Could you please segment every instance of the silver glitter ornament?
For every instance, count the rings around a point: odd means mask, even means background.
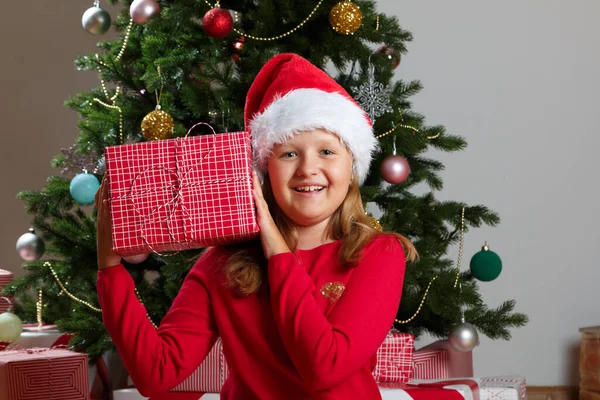
[[[449,342],[454,349],[458,351],[464,352],[468,352],[473,350],[479,343],[478,333],[476,329],[472,324],[465,322],[465,318],[461,316],[461,322],[452,328],[449,334]]]
[[[94,6],[90,8],[85,11],[82,17],[82,26],[88,33],[96,35],[101,35],[107,32],[110,27],[111,23],[111,18],[108,12],[103,9],[99,7],[99,1],[95,1]]]
[[[143,25],[147,23],[152,19],[160,14],[160,7],[155,0],[134,0],[130,7],[130,15],[134,22],[139,25]]]
[[[40,237],[36,235],[34,229],[30,228],[28,233],[26,233],[19,237],[16,244],[16,249],[19,254],[23,260],[28,261],[33,261],[37,260],[42,257],[45,249],[45,245],[43,241]]]

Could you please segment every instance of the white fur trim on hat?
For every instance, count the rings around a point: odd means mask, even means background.
[[[337,135],[347,147],[353,156],[353,168],[359,179],[359,184],[363,183],[368,173],[372,157],[378,146],[377,140],[374,136],[372,128],[363,110],[355,103],[342,94],[309,88],[292,90],[282,97],[277,97],[265,108],[263,112],[254,116],[249,124],[252,138],[253,155],[255,167],[258,173],[264,175],[267,168],[267,160],[272,152],[273,145],[283,143],[294,135],[307,131],[321,128]]]

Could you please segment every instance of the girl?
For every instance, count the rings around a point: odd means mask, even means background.
[[[98,293],[105,325],[141,395],[159,398],[190,375],[204,359],[220,335],[230,372],[221,392],[221,398],[231,400],[332,399],[382,399],[372,374],[376,352],[392,325],[401,297],[406,257],[413,261],[416,252],[409,241],[397,234],[381,234],[370,228],[360,197],[359,186],[366,178],[376,142],[370,120],[343,88],[324,72],[296,54],[280,54],[268,61],[258,74],[248,93],[245,111],[246,126],[251,131],[255,169],[252,182],[261,242],[207,249],[192,268],[170,310],[156,330],[147,319],[145,310],[136,297],[132,279],[121,263],[121,257],[112,251],[106,183],[98,192],[96,202],[98,209]]]

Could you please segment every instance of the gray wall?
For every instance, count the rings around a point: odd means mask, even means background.
[[[445,163],[445,188],[439,198],[461,200],[471,204],[484,204],[500,213],[503,221],[499,227],[473,230],[466,235],[463,269],[485,241],[503,258],[504,271],[496,281],[481,284],[484,300],[492,307],[507,299],[516,299],[518,310],[528,314],[531,321],[524,329],[515,330],[511,342],[483,340],[474,353],[475,373],[480,376],[496,374],[524,374],[530,384],[543,385],[577,384],[579,327],[599,324],[597,285],[600,277],[596,251],[599,241],[597,166],[600,119],[597,109],[600,88],[599,25],[600,3],[592,0],[542,0],[490,2],[471,0],[401,2],[381,0],[378,7],[382,12],[397,15],[403,27],[411,31],[415,38],[395,76],[404,79],[421,79],[426,89],[414,99],[414,108],[426,115],[430,124],[444,124],[449,132],[464,135],[470,144],[464,152],[452,154],[430,154]]]
[[[600,3],[590,0],[561,1],[549,0],[482,2],[471,0],[403,2],[380,0],[380,11],[397,15],[403,26],[413,32],[415,39],[397,71],[397,78],[422,80],[426,89],[414,99],[414,109],[426,115],[430,124],[444,124],[449,132],[464,135],[470,144],[466,151],[454,154],[430,154],[445,163],[445,188],[438,197],[484,204],[499,212],[504,222],[497,228],[474,229],[466,237],[464,267],[486,239],[503,259],[504,269],[497,281],[481,284],[484,300],[492,307],[509,298],[517,299],[518,309],[532,318],[528,326],[515,332],[511,342],[483,340],[474,353],[476,375],[522,374],[534,385],[577,384],[577,363],[578,327],[599,324],[597,308],[598,295],[593,292],[599,279],[595,248],[599,240],[595,156],[599,145],[597,99],[600,83],[599,28]],[[22,189],[40,189],[52,171],[48,161],[64,147],[69,147],[77,137],[76,114],[61,105],[66,98],[98,84],[97,74],[74,71],[73,57],[94,52],[96,39],[80,28],[81,15],[93,2],[71,1],[58,2],[23,0],[4,4],[0,14],[1,68],[1,127],[5,134],[0,163],[4,184],[0,199],[3,212],[0,247],[5,259],[0,267],[22,274],[14,247],[17,237],[28,229],[30,218],[14,195]]]

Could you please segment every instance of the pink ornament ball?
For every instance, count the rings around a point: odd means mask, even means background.
[[[383,179],[387,182],[393,184],[399,184],[403,182],[407,179],[410,172],[410,167],[407,160],[403,157],[396,155],[390,155],[384,159],[381,165],[381,174]]]

